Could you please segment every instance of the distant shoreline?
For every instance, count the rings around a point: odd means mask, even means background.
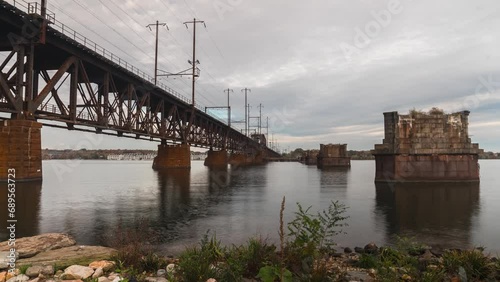
[[[42,160],[63,160],[67,159],[90,160],[152,160],[156,154],[156,150],[124,150],[120,149],[112,150],[86,150],[88,149],[72,150],[69,149],[65,150],[44,149],[42,152]],[[349,150],[348,153],[352,160],[374,160],[373,156],[369,150]],[[490,152],[485,152],[479,155],[479,159],[483,160],[486,159],[500,159],[500,153]],[[204,152],[199,152],[191,151],[193,161],[194,160],[203,160],[206,155]],[[287,154],[286,157],[294,157],[290,154]]]

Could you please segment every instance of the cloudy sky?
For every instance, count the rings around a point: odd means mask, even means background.
[[[486,150],[500,151],[500,12],[500,2],[493,0],[466,1],[396,0],[314,0],[310,1],[260,0],[87,0],[49,0],[49,9],[56,13],[56,18],[87,36],[124,59],[149,73],[153,73],[154,59],[154,34],[144,26],[157,20],[168,23],[169,30],[160,28],[160,69],[172,72],[187,69],[192,50],[192,25],[188,29],[181,23],[195,18],[206,21],[206,28],[198,26],[197,50],[201,72],[197,93],[198,101],[206,106],[225,106],[227,97],[223,90],[230,87],[234,120],[242,120],[244,113],[244,96],[240,90],[247,87],[253,91],[248,95],[252,116],[258,116],[258,104],[263,103],[262,115],[270,118],[270,130],[283,148],[318,148],[320,143],[348,143],[350,149],[370,149],[383,138],[383,112],[390,111],[406,112],[413,108],[426,110],[436,105],[448,112],[470,110],[470,132],[473,140]],[[74,148],[90,137],[83,134],[45,127],[43,131],[43,148]],[[104,137],[93,143],[93,148],[155,148],[156,143]],[[162,82],[190,98],[190,78],[161,78]]]

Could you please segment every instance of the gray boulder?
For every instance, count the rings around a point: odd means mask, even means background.
[[[76,241],[70,236],[66,234],[54,233],[49,233],[31,237],[27,237],[16,239],[16,249],[19,253],[19,258],[27,258],[32,257],[39,253],[47,251],[75,245]],[[0,242],[0,252],[10,251],[10,246],[8,245],[8,241]]]

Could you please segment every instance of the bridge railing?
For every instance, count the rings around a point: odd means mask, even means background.
[[[108,60],[112,63],[117,65],[137,76],[154,84],[154,77],[144,72],[98,44],[94,41],[84,36],[55,18],[55,13],[47,9],[46,18],[50,25],[53,29],[70,38],[79,44],[93,51],[97,54]],[[4,2],[8,2],[19,9],[29,14],[41,14],[41,5],[37,2],[28,2],[24,0],[7,0]],[[164,84],[159,82],[157,86],[185,102],[190,104],[192,100],[188,98]],[[197,103],[196,107],[201,110],[205,107]]]

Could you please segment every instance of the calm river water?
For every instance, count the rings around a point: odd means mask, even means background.
[[[80,244],[102,244],[119,226],[141,226],[145,224],[163,239],[158,248],[174,255],[187,245],[195,244],[209,230],[214,231],[224,244],[244,242],[248,237],[259,235],[276,241],[279,224],[279,211],[282,197],[286,196],[286,220],[292,219],[298,202],[315,210],[326,209],[332,200],[338,200],[348,206],[349,225],[337,239],[339,246],[362,246],[371,241],[381,245],[394,243],[394,235],[413,237],[427,244],[448,247],[484,246],[493,253],[500,253],[500,173],[500,160],[481,160],[481,184],[428,184],[387,186],[374,184],[374,161],[352,161],[351,169],[319,170],[315,167],[294,163],[272,163],[262,166],[211,170],[198,161],[193,161],[191,170],[175,170],[161,173],[151,170],[151,161],[74,161],[52,160],[43,162],[44,181],[40,184],[17,184],[17,237],[52,232],[65,232],[74,236]],[[0,208],[6,206],[6,185],[0,184]],[[7,219],[7,208],[1,208],[0,221],[4,225]],[[0,228],[0,241],[7,240],[6,228]]]

